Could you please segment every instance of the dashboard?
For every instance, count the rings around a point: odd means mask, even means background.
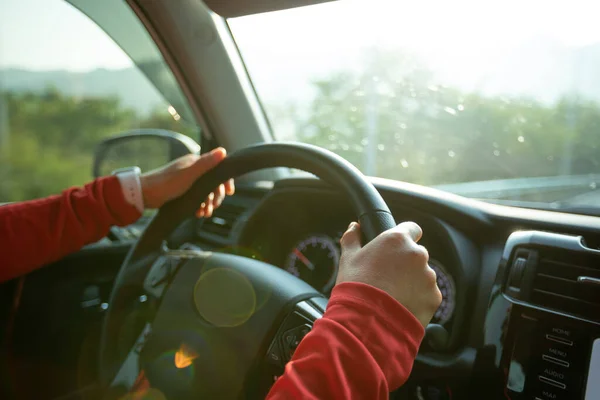
[[[329,295],[335,283],[341,254],[339,241],[351,221],[356,220],[348,204],[336,192],[312,187],[308,186],[274,188],[245,215],[237,233],[237,245],[253,257],[279,267],[305,281],[325,295]],[[432,321],[443,326],[448,336],[443,346],[436,346],[439,353],[449,353],[459,348],[460,342],[464,337],[465,322],[470,316],[464,312],[478,274],[477,247],[466,235],[444,221],[429,214],[389,201],[387,202],[397,221],[411,220],[419,224],[423,229],[424,234],[419,243],[426,247],[430,256],[429,265],[435,272],[443,300]]]
[[[434,344],[428,331],[422,342],[408,381],[389,397],[393,400],[454,400],[458,399],[525,400],[596,400],[600,397],[600,345],[600,218],[587,216],[492,205],[405,183],[372,179],[398,221],[413,220],[423,228],[422,243],[430,252],[430,266],[436,270],[444,301],[433,320],[443,328],[444,345]],[[271,184],[237,184],[235,195],[227,198],[209,219],[191,219],[182,224],[167,241],[169,249],[198,249],[232,253],[261,260],[299,276],[327,296],[330,292],[340,255],[339,240],[349,223],[356,219],[346,199],[333,188],[316,179],[291,179]],[[27,398],[80,398],[60,396],[78,389],[77,382],[93,385],[96,374],[97,335],[113,280],[135,237],[145,228],[141,224],[117,236],[112,245],[100,243],[89,247],[49,268],[40,269],[27,277],[15,325],[11,352],[27,362],[14,367],[20,387],[32,392]],[[13,291],[4,290],[6,308],[4,322],[9,320],[12,295],[18,288],[14,280]],[[44,336],[31,327],[31,320],[46,330]],[[89,360],[89,369],[78,368],[82,359]],[[66,369],[48,369],[46,365],[64,365]],[[31,386],[32,379],[42,384]]]
[[[438,400],[469,398],[528,400],[577,399],[586,400],[600,398],[590,374],[600,372],[600,294],[596,285],[600,280],[600,218],[488,204],[405,183],[372,179],[389,206],[397,222],[410,220],[419,224],[425,232],[420,242],[430,253],[429,266],[435,270],[443,301],[432,322],[442,326],[445,337],[442,345],[425,336],[408,382],[391,398]],[[348,203],[335,189],[316,179],[299,179],[279,181],[273,186],[244,186],[217,211],[213,220],[200,222],[197,228],[200,246],[234,253],[261,260],[281,268],[305,281],[327,296],[335,283],[340,256],[340,238],[350,222],[356,219]]]

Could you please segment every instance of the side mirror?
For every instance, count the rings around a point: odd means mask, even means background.
[[[95,152],[93,167],[93,176],[96,177],[108,175],[113,171],[119,168],[134,166],[138,166],[144,171],[152,170],[186,154],[198,154],[200,150],[200,145],[190,138],[181,134],[172,131],[157,129],[142,129],[129,131],[107,138],[97,145]]]

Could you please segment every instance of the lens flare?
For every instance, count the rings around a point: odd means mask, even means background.
[[[270,243],[263,244],[257,243],[252,247],[247,247],[236,245],[223,247],[218,250],[219,253],[223,253],[236,255],[268,263],[270,260],[266,260],[258,250],[260,248],[266,251],[270,251],[267,247]],[[255,292],[256,298],[256,303],[255,312],[261,310],[263,306],[267,303],[271,296],[274,288],[265,285]]]
[[[230,268],[218,267],[202,273],[194,288],[194,303],[200,315],[207,321],[218,327],[233,327],[242,325],[255,313],[257,300],[255,291],[250,281],[241,273]]]
[[[175,365],[178,369],[182,369],[187,367],[191,365],[194,359],[195,359],[199,356],[195,351],[185,344],[182,344],[178,351],[175,353],[174,360]]]
[[[195,366],[192,359],[190,359],[189,354],[185,355],[178,350],[173,350],[162,353],[154,362],[153,367],[154,371],[160,371],[164,378],[178,381],[180,383],[190,383],[195,374]]]

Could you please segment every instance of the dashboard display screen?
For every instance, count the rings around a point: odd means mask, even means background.
[[[600,399],[600,380],[597,378],[600,377],[600,338],[596,338],[593,343],[592,351],[588,373],[588,379],[585,396],[585,400],[595,400]]]

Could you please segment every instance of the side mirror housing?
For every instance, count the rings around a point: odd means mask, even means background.
[[[200,145],[190,138],[184,135],[171,131],[159,129],[140,129],[128,131],[108,138],[97,145],[94,156],[93,171],[93,177],[105,176],[119,168],[134,166],[138,166],[144,171],[152,170],[184,155],[200,153]]]

